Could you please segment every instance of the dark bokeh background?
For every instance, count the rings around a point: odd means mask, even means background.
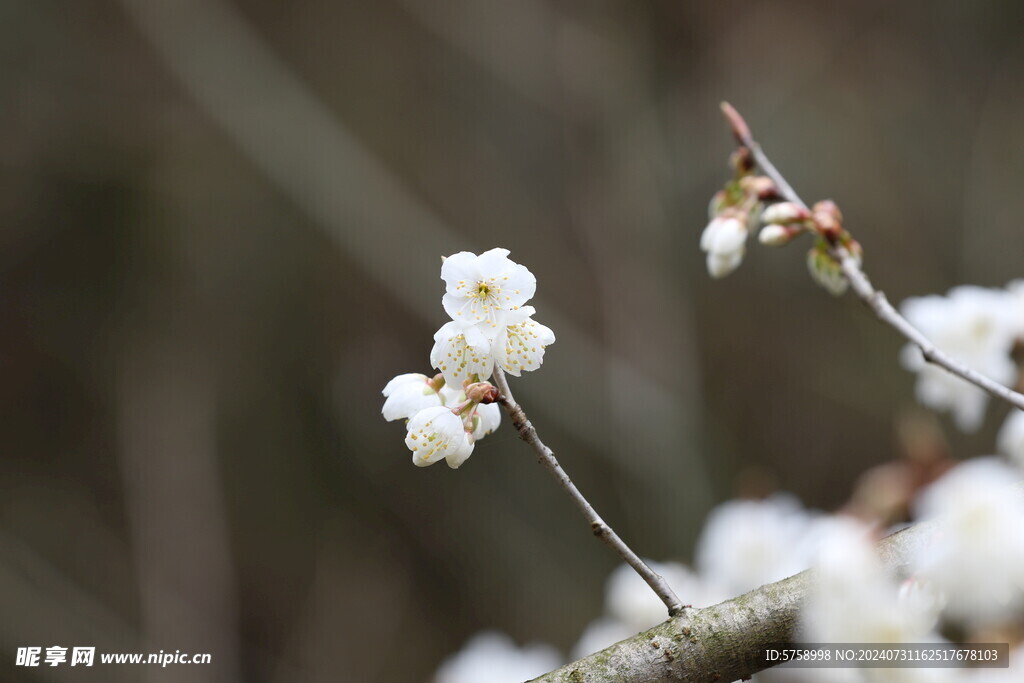
[[[723,98],[743,111],[770,154],[808,200],[833,197],[866,250],[866,269],[894,301],[967,283],[996,286],[1024,275],[1023,7],[1019,2],[711,2],[568,0],[301,0],[3,0],[0,9],[0,639],[5,680],[70,680],[67,668],[14,669],[17,646],[94,645],[101,651],[210,651],[214,665],[166,672],[119,666],[74,673],[75,680],[424,681],[443,657],[482,627],[567,648],[601,608],[603,581],[616,563],[506,424],[458,471],[413,468],[399,426],[380,419],[381,388],[395,373],[427,372],[432,333],[442,322],[440,255],[503,245],[538,277],[537,317],[558,334],[541,371],[513,383],[536,426],[608,521],[646,557],[687,559],[709,506],[732,495],[751,467],[818,508],[837,507],[864,468],[895,456],[894,419],[912,405],[912,377],[897,366],[899,340],[850,297],[835,301],[807,278],[802,244],[778,251],[752,246],[742,269],[721,283],[707,277],[697,243],[709,198],[726,176],[731,142],[717,110]],[[951,438],[961,456],[989,452],[999,411],[979,435]]]

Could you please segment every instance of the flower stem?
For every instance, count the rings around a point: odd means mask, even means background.
[[[855,293],[874,313],[882,321],[919,348],[925,360],[940,367],[972,384],[1024,411],[1024,395],[1017,392],[959,363],[933,344],[889,303],[883,291],[875,289],[861,267],[846,248],[838,244],[830,246],[829,252],[837,261]],[[722,109],[738,142],[749,149],[758,166],[775,184],[780,194],[786,199],[806,209],[806,205],[770,160],[753,137],[748,126],[740,115],[730,104],[723,102]]]
[[[548,469],[590,524],[593,533],[615,551],[625,562],[631,566],[659,597],[668,609],[669,616],[676,616],[686,608],[662,576],[651,569],[615,532],[600,516],[575,485],[556,459],[552,451],[541,440],[532,424],[521,407],[513,397],[503,371],[496,367],[494,371],[495,382],[501,393],[499,400],[522,439],[533,448],[538,457],[538,461]]]

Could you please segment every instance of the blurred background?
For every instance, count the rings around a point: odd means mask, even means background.
[[[397,373],[426,372],[433,331],[442,324],[440,256],[501,246],[538,277],[537,317],[558,335],[541,370],[512,384],[542,436],[608,522],[644,557],[687,561],[708,509],[724,499],[781,489],[825,511],[843,505],[862,471],[901,455],[898,424],[913,412],[913,376],[897,364],[901,341],[850,296],[834,300],[807,277],[803,243],[775,251],[752,245],[741,269],[723,281],[710,280],[697,244],[711,196],[727,178],[732,142],[717,107],[726,98],[743,112],[766,149],[805,199],[834,198],[865,251],[865,269],[894,302],[966,283],[997,287],[1023,274],[1024,52],[1021,3],[599,0],[295,0],[2,0],[0,12],[0,636],[5,680],[422,681],[472,634],[486,627],[567,649],[601,610],[604,580],[617,563],[506,422],[460,470],[413,468],[401,425],[383,422],[380,390]],[[59,644],[117,651],[210,652],[214,663],[190,668],[14,668],[16,648]],[[940,422],[960,458],[989,452],[1005,409],[998,406],[980,433],[961,437]]]

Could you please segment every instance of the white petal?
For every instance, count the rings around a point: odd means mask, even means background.
[[[700,240],[700,248],[706,252],[710,251],[714,238],[715,233],[719,230],[724,219],[717,217],[712,219],[702,232]]]
[[[496,361],[506,372],[518,377],[523,370],[535,370],[542,364],[545,348],[556,340],[552,330],[528,317],[521,322],[507,325],[495,340],[492,349]]]
[[[475,440],[479,440],[496,430],[500,423],[501,417],[501,410],[498,404],[492,403],[493,404],[480,405],[476,410],[476,418],[472,435]]]
[[[514,263],[508,258],[509,250],[501,248],[493,248],[479,255],[476,260],[475,265],[478,272],[485,276],[492,276],[505,271]]]
[[[719,254],[715,252],[709,252],[707,256],[707,266],[710,276],[717,278],[722,278],[734,271],[742,262],[744,254],[743,250],[726,254]]]
[[[510,298],[507,301],[509,306],[520,306],[534,296],[536,289],[536,278],[525,266],[513,263],[512,268],[500,276],[502,284],[502,293]]]
[[[711,235],[709,252],[726,255],[733,253],[742,249],[746,241],[748,232],[745,226],[737,218],[725,219],[720,227]]]
[[[382,415],[388,422],[400,419],[409,419],[424,409],[441,405],[441,397],[427,385],[418,383],[407,389],[396,391],[387,398],[382,409]]]
[[[472,454],[475,445],[464,432],[461,442],[457,449],[447,455],[445,459],[448,465],[452,469],[458,469],[468,458]]]
[[[760,232],[758,237],[761,244],[768,246],[782,246],[788,243],[791,239],[791,234],[784,226],[776,224],[770,224],[763,228]]]
[[[442,402],[433,387],[428,383],[430,379],[425,375],[414,373],[407,373],[396,377],[389,381],[382,392],[386,399],[382,409],[382,415],[388,421],[410,418],[422,409],[438,405]]]
[[[471,252],[463,251],[447,257],[442,264],[441,271],[441,279],[445,280],[447,292],[455,293],[466,288],[464,284],[476,278],[474,266],[478,257]],[[461,289],[458,286],[461,281],[464,285]]]
[[[446,384],[440,389],[441,404],[450,407],[454,407],[466,400],[465,394],[461,387],[455,388]]]
[[[462,452],[465,446],[466,436],[461,419],[453,414],[449,408],[440,406],[425,409],[416,414],[407,425],[408,430],[405,442],[408,448],[412,451],[413,463],[418,466],[427,466],[451,455]]]
[[[477,327],[464,325],[453,321],[442,326],[434,336],[435,343],[430,356],[432,365],[443,373],[447,384],[453,388],[462,386],[464,381],[476,375],[480,382],[490,377],[493,367],[493,360],[490,354],[491,347],[490,342]]]
[[[388,397],[400,386],[417,382],[425,382],[430,379],[425,375],[417,373],[405,373],[397,376],[390,380],[382,391],[383,396]]]

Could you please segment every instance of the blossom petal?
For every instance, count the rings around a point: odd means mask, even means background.
[[[502,248],[493,248],[477,256],[475,266],[480,274],[491,274],[495,275],[504,272],[512,262],[508,258],[509,250]]]
[[[446,462],[451,469],[457,469],[467,460],[474,450],[475,445],[464,432],[460,444],[456,449],[445,456]]]
[[[493,404],[480,405],[476,410],[476,418],[474,421],[474,429],[472,435],[474,440],[479,440],[490,434],[500,425],[501,415],[501,410],[498,404],[492,403]]]
[[[464,283],[475,279],[476,275],[475,263],[478,257],[471,252],[463,251],[446,257],[442,264],[441,271],[441,278],[446,282],[446,291],[453,294],[466,287],[459,287],[459,282]]]
[[[555,335],[551,329],[527,317],[519,322],[507,324],[495,340],[492,349],[496,362],[504,370],[514,376],[519,376],[523,370],[536,370],[542,363],[546,347],[555,341]]]
[[[386,385],[382,392],[383,396],[387,397],[391,396],[394,391],[403,385],[415,383],[425,382],[430,379],[425,375],[418,373],[405,373],[392,378]]]
[[[748,231],[737,219],[726,219],[712,235],[710,239],[710,246],[709,251],[716,253],[724,254],[736,252],[742,248],[746,242]]]
[[[713,251],[708,253],[707,258],[707,266],[710,276],[717,278],[722,278],[734,271],[742,262],[744,255],[744,250],[721,254]]]
[[[491,355],[491,343],[476,326],[463,324],[453,321],[442,326],[434,336],[435,342],[430,355],[431,365],[443,373],[446,383],[452,387],[461,387],[464,381],[476,375],[479,381],[489,378],[493,368],[493,359]]]
[[[389,381],[382,392],[386,399],[382,409],[382,415],[388,421],[410,418],[423,409],[441,404],[441,399],[432,386],[428,383],[430,379],[425,375],[414,373],[407,373],[396,377]]]
[[[438,394],[425,385],[422,389],[410,391],[398,391],[387,398],[382,409],[382,415],[388,421],[403,419],[408,419],[424,409],[441,405],[441,400]]]
[[[439,406],[425,409],[416,414],[408,423],[405,443],[412,452],[413,463],[418,466],[427,466],[451,455],[462,456],[468,440],[461,419],[447,407]],[[469,456],[467,452],[462,459]]]

